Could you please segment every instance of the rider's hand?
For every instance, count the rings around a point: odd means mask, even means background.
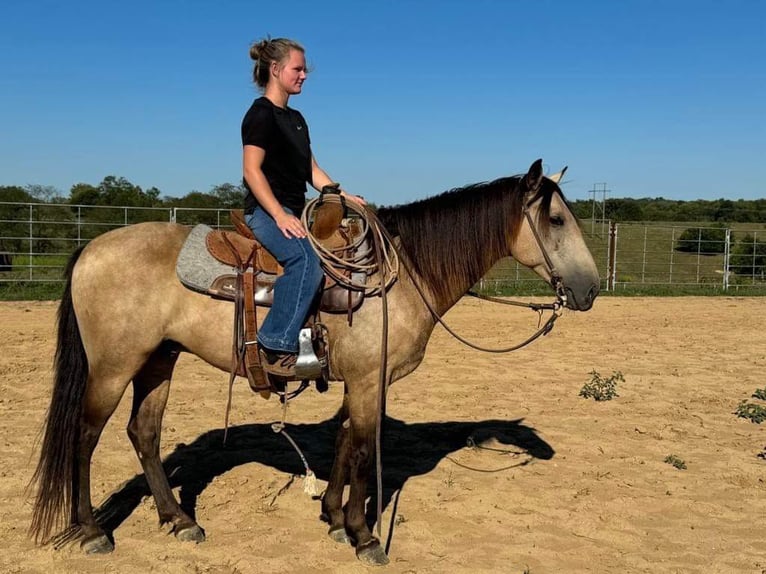
[[[285,237],[290,238],[294,237],[297,238],[302,238],[306,237],[306,231],[299,219],[293,215],[284,211],[274,219],[277,226],[282,232]]]
[[[341,191],[341,195],[346,199],[353,201],[361,205],[366,205],[366,203],[365,199],[361,196],[350,194],[344,191]]]

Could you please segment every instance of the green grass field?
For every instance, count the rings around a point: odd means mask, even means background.
[[[757,278],[730,273],[728,290],[724,290],[724,255],[719,253],[708,255],[675,251],[679,237],[685,229],[700,227],[699,223],[678,223],[653,224],[618,224],[616,259],[616,274],[613,295],[646,295],[665,296],[688,295],[726,295],[733,296],[766,295],[766,281]],[[15,255],[11,271],[0,267],[0,300],[56,299],[60,297],[63,287],[63,271],[69,256],[65,253],[54,254]],[[549,295],[552,290],[533,273],[510,258],[505,258],[496,264],[475,288],[487,294],[506,295]],[[602,277],[602,295],[608,294],[605,290],[608,265],[608,225],[586,221],[581,224],[587,242]],[[735,241],[747,234],[757,234],[758,238],[766,238],[766,226],[759,224],[739,224],[732,227]]]

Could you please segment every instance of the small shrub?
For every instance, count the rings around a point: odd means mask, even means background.
[[[762,389],[756,389],[752,396],[754,398],[762,400],[766,400],[766,387]]]
[[[671,465],[677,469],[682,470],[687,470],[686,462],[679,457],[673,454],[667,456],[664,460],[664,462]]]
[[[750,403],[746,400],[742,400],[739,404],[734,413],[738,417],[747,419],[756,424],[759,424],[766,421],[766,408],[760,405],[754,403]]]
[[[690,228],[685,230],[678,239],[675,250],[680,252],[695,253],[702,255],[711,255],[724,253],[726,242],[726,230],[721,227],[713,227],[711,228]]]
[[[603,401],[610,400],[618,396],[616,391],[617,381],[624,382],[623,374],[619,371],[614,371],[610,377],[603,378],[596,370],[590,371],[591,380],[583,386],[578,395],[587,398],[592,398],[597,401]]]

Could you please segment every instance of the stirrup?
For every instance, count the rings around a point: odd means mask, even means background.
[[[326,356],[323,361],[318,358],[315,352],[312,340],[312,328],[302,328],[299,334],[299,352],[295,366],[295,375],[298,379],[305,380],[315,380],[322,376],[324,367],[326,367]]]

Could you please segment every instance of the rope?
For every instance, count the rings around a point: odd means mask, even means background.
[[[314,213],[320,202],[340,203],[348,210],[357,215],[361,231],[351,244],[334,249],[325,247],[309,232],[307,237],[318,257],[325,272],[340,284],[352,290],[364,292],[366,296],[378,295],[393,284],[397,277],[399,266],[399,256],[390,236],[384,229],[371,210],[354,202],[346,202],[341,196],[334,194],[323,194],[308,202],[301,216],[301,220],[305,229],[310,229],[309,223],[313,218]],[[369,236],[374,243],[381,246],[380,252],[362,249],[362,245]],[[363,273],[367,279],[363,282],[358,282],[353,279],[353,274]],[[377,279],[371,278],[377,272]]]
[[[337,193],[323,193],[318,197],[308,202],[301,215],[301,220],[305,229],[310,229],[310,222],[318,203],[326,201],[340,203],[344,209],[354,211],[359,217],[361,232],[350,246],[345,245],[336,249],[326,248],[309,232],[307,236],[322,265],[323,270],[341,285],[353,290],[363,290],[366,296],[379,295],[381,298],[383,317],[375,441],[376,453],[377,505],[377,534],[381,538],[382,504],[382,468],[381,443],[383,412],[385,408],[385,393],[387,385],[387,360],[388,312],[386,292],[397,278],[400,261],[425,305],[435,320],[459,341],[476,350],[494,353],[507,353],[523,347],[551,331],[555,322],[561,314],[566,300],[561,281],[533,223],[526,205],[524,213],[551,272],[552,282],[557,295],[557,302],[544,306],[520,303],[510,303],[532,308],[541,312],[543,308],[552,310],[553,314],[542,327],[522,343],[505,348],[497,349],[486,348],[471,342],[457,334],[446,324],[433,307],[413,273],[400,255],[393,238],[380,221],[375,213],[362,205],[346,201]],[[372,238],[373,254],[360,248],[369,234]],[[357,283],[353,278],[353,273],[364,273],[366,280],[364,284]],[[377,280],[370,279],[377,271]],[[274,432],[284,432],[282,424],[282,429]],[[306,469],[310,472],[304,458]]]
[[[315,474],[310,468],[306,458],[297,444],[287,432],[285,429],[286,425],[286,416],[288,403],[291,397],[302,392],[302,388],[292,394],[288,394],[287,383],[285,385],[285,392],[281,394],[282,404],[282,420],[278,423],[273,423],[271,426],[272,431],[278,434],[282,434],[291,444],[298,454],[303,464],[305,469],[304,492],[313,497],[318,495],[316,484],[316,478]]]

